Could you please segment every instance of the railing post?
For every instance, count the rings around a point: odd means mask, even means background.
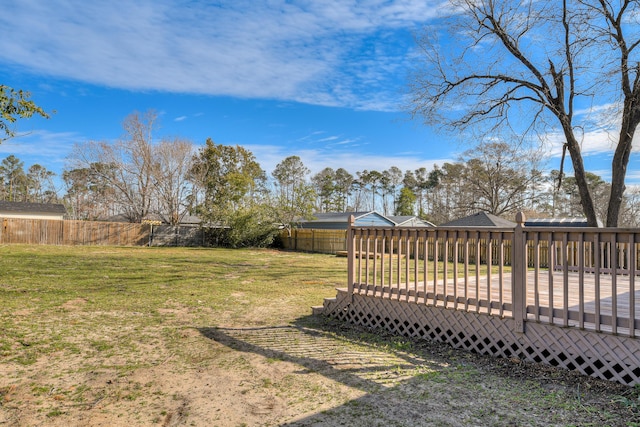
[[[348,291],[349,295],[353,295],[354,284],[355,280],[355,262],[356,258],[355,249],[355,229],[354,231],[355,217],[351,214],[348,221],[347,236],[347,247],[348,269],[347,276],[348,274]]]
[[[516,216],[516,225],[513,236],[512,283],[512,299],[513,315],[515,322],[515,332],[520,333],[524,333],[525,329],[526,311],[526,281],[527,269],[526,234],[524,230],[524,224],[527,217],[520,211]]]

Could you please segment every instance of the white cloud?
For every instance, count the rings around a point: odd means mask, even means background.
[[[77,142],[82,142],[81,136],[73,132],[51,132],[43,130],[36,130],[19,134],[14,138],[9,139],[0,144],[0,153],[7,154],[13,154],[19,157],[24,155],[39,156],[46,158],[50,156],[59,156],[61,151],[67,151]]]
[[[604,128],[600,128],[585,133],[581,138],[581,151],[585,167],[588,172],[593,173],[601,177],[606,181],[610,181],[612,172],[611,167],[611,161],[616,147],[618,135],[618,129],[614,129],[608,130]],[[550,161],[551,169],[559,169],[560,165],[559,160],[562,154],[562,147],[565,140],[562,134],[557,133],[555,134],[548,134],[545,144],[545,151]],[[638,142],[638,133],[634,137],[632,151],[631,162],[627,171],[626,180],[627,184],[635,184],[640,182],[640,172],[633,169],[633,162],[640,150]],[[570,157],[567,151],[564,166],[565,173],[569,174],[573,174],[573,168]]]
[[[608,104],[597,105],[593,105],[586,108],[578,109],[573,113],[577,117],[597,117],[598,122],[608,121],[610,117],[619,117],[620,111],[620,105],[617,103],[606,103]]]
[[[67,160],[66,158],[73,148],[74,144],[82,142],[86,139],[79,134],[72,132],[53,132],[42,130],[36,130],[5,141],[0,146],[0,160],[12,155],[23,162],[25,171],[34,164],[38,164],[57,174],[56,186],[62,188],[61,174]]]
[[[630,183],[640,184],[640,171],[636,170],[632,170],[627,173],[627,182]]]
[[[618,134],[614,131],[609,131],[601,129],[585,133],[581,139],[581,150],[582,156],[586,164],[592,159],[602,164],[603,158],[609,158],[613,157],[616,146]],[[562,154],[562,147],[564,143],[564,136],[560,134],[549,134],[545,143],[545,151],[548,158],[560,158]],[[637,132],[633,140],[632,155],[636,155],[640,150],[638,142],[639,137]],[[589,171],[608,178],[611,174],[611,169],[607,170],[595,171],[589,169]],[[572,170],[571,161],[567,150],[565,166]],[[611,165],[609,159],[605,163]],[[631,175],[631,170],[627,175]]]
[[[0,38],[0,61],[29,68],[33,72],[118,88],[290,100],[318,104],[384,110],[396,108],[397,69],[408,56],[407,30],[436,16],[441,1],[397,0],[369,0],[357,2],[282,0],[263,2],[244,0],[221,2],[180,2],[176,0],[87,2],[82,0],[22,0],[3,5],[0,21],[4,33],[13,36]],[[406,32],[399,38],[392,33],[397,30]]]

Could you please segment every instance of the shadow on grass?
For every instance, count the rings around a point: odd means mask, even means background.
[[[372,332],[319,316],[308,316],[299,319],[289,326],[276,326],[237,328],[200,328],[199,331],[205,336],[238,351],[251,352],[270,358],[292,362],[321,372],[325,375],[348,385],[366,389],[366,380],[364,384],[359,375],[357,379],[344,375],[345,371],[353,375],[389,369],[411,369],[418,366],[441,367],[443,363],[430,360],[408,350],[411,345],[407,339],[378,332]],[[367,363],[372,360],[376,363]]]
[[[289,326],[279,326],[244,328],[201,328],[200,332],[206,337],[238,351],[255,353],[268,358],[287,361],[364,393],[362,397],[346,402],[327,411],[314,413],[281,426],[339,425],[358,426],[435,426],[486,425],[503,426],[524,425],[539,426],[568,422],[610,422],[611,412],[603,411],[599,406],[597,417],[575,398],[573,388],[575,383],[564,381],[577,379],[573,373],[563,372],[564,377],[553,378],[558,371],[554,368],[533,366],[502,361],[453,349],[444,343],[415,341],[378,331],[371,331],[319,316],[308,316],[299,319]],[[532,417],[531,413],[540,413],[540,403],[553,415]],[[583,383],[596,381],[588,378],[579,379]]]
[[[436,358],[427,358],[410,350],[408,342],[405,338],[376,334],[321,317],[308,316],[297,320],[292,325],[248,328],[201,328],[200,331],[204,336],[238,351],[255,353],[265,357],[294,363],[312,372],[366,393],[363,397],[351,401],[330,411],[314,414],[302,419],[281,425],[285,426],[328,425],[371,426],[424,425],[423,408],[410,408],[400,403],[395,395],[397,386],[419,374],[447,369],[447,365]],[[403,411],[401,424],[397,422],[399,408]],[[412,412],[416,422],[408,422]],[[449,425],[441,421],[437,425]]]

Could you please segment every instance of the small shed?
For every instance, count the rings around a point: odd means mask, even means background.
[[[397,227],[435,227],[435,224],[425,220],[421,219],[416,216],[390,216],[388,218],[395,222]]]
[[[478,213],[465,217],[451,221],[440,225],[443,227],[470,227],[487,228],[491,227],[496,228],[515,228],[516,223],[497,216],[486,212],[478,212]]]
[[[347,229],[350,216],[353,215],[355,219],[355,226],[367,227],[374,226],[396,226],[395,222],[374,211],[368,212],[353,212],[331,213],[318,213],[314,214],[314,219],[310,220],[302,220],[298,223],[299,228],[308,229],[345,230]]]
[[[0,201],[0,217],[7,218],[34,219],[63,220],[66,210],[63,204],[50,204],[42,203],[18,202]]]

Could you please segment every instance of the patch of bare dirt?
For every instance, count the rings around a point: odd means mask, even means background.
[[[31,364],[0,361],[0,426],[190,426],[557,426],[576,425],[633,426],[640,422],[635,391],[631,388],[557,369],[513,360],[495,359],[455,350],[443,344],[423,341],[413,342],[318,318],[302,319],[297,325],[263,326],[233,327],[194,327],[193,313],[187,308],[176,307],[162,314],[168,318],[161,328],[145,330],[139,341],[113,348],[102,344],[106,335],[120,333],[107,325],[82,339],[93,343],[93,347],[79,346],[78,350],[53,352]],[[68,305],[84,304],[78,300]]]
[[[87,304],[88,300],[85,298],[77,298],[68,301],[62,304],[61,307],[62,308],[66,310],[76,310],[81,308],[85,305]]]

